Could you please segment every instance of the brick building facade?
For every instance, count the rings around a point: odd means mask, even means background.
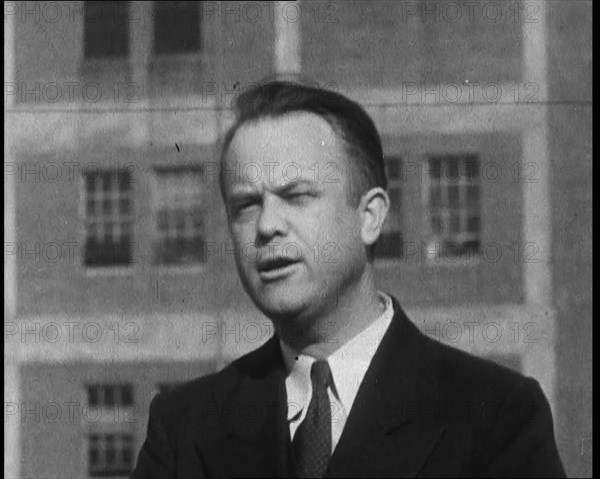
[[[425,333],[538,378],[551,403],[560,450],[569,475],[591,475],[591,117],[591,2],[541,1],[484,2],[386,1],[302,2],[5,2],[5,294],[5,477],[125,477],[144,438],[149,401],[157,390],[215,370],[269,338],[271,325],[251,304],[237,278],[216,176],[219,139],[231,121],[229,106],[239,92],[268,75],[298,73],[361,102],[374,119],[384,142],[393,205],[376,257],[381,288],[397,296]],[[336,255],[329,245],[315,245],[315,254]]]

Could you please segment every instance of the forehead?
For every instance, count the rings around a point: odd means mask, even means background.
[[[268,117],[244,124],[237,130],[225,155],[226,169],[237,168],[243,170],[248,167],[254,169],[261,168],[265,173],[269,171],[271,179],[279,177],[296,177],[300,171],[303,178],[315,170],[327,168],[340,171],[346,161],[346,154],[342,141],[328,122],[316,114],[305,112],[295,112],[274,118]]]
[[[246,153],[251,153],[255,150],[266,148],[284,152],[300,145],[310,148],[315,148],[319,151],[325,151],[333,146],[339,147],[339,138],[329,123],[321,117],[313,113],[307,112],[293,112],[281,116],[263,118],[241,125],[231,143],[230,148],[239,150],[244,149]]]

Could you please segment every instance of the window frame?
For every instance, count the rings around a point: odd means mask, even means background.
[[[133,274],[137,261],[136,254],[139,248],[134,240],[136,231],[135,203],[135,197],[136,193],[135,188],[136,179],[133,171],[127,171],[131,176],[131,185],[129,191],[129,198],[131,205],[130,217],[131,229],[131,235],[130,242],[132,245],[131,262],[127,263],[117,263],[95,266],[91,266],[86,263],[85,257],[88,240],[88,223],[89,219],[87,209],[88,198],[87,177],[84,171],[80,176],[80,221],[81,231],[80,236],[82,239],[81,243],[82,247],[80,251],[79,258],[81,268],[85,271],[87,276],[128,276]],[[113,164],[106,167],[98,167],[100,176],[108,171],[112,174],[117,174],[122,171],[119,167],[115,168]]]
[[[160,238],[161,234],[158,227],[157,215],[160,207],[158,190],[159,188],[159,182],[157,170],[162,170],[183,171],[187,169],[192,170],[197,170],[203,179],[206,179],[204,165],[199,162],[174,165],[154,164],[150,169],[150,203],[151,207],[150,244],[150,261],[152,268],[161,273],[186,274],[192,274],[206,271],[209,263],[209,256],[205,251],[204,256],[204,260],[191,263],[162,263],[155,260],[155,251],[156,243]],[[200,196],[203,200],[199,206],[202,214],[203,226],[203,249],[208,243],[207,233],[209,229],[207,225],[210,213],[205,206],[205,202],[207,191],[210,186],[207,180],[200,183],[207,186],[200,191]]]
[[[479,191],[477,215],[479,219],[479,227],[477,232],[472,235],[479,243],[479,248],[477,252],[454,256],[424,254],[426,265],[435,266],[456,266],[478,265],[481,260],[481,251],[483,232],[483,215],[481,170],[482,162],[481,155],[477,152],[448,151],[423,154],[421,161],[421,166],[425,172],[422,191],[423,222],[424,226],[423,231],[424,236],[422,244],[426,247],[426,252],[430,250],[430,245],[439,243],[441,249],[443,244],[450,242],[457,236],[468,235],[466,225],[469,214],[466,198],[467,185],[474,185],[478,187]],[[433,184],[430,163],[431,159],[439,159],[441,163],[440,170],[441,200],[440,215],[444,231],[440,237],[433,232],[431,223],[432,215],[430,209],[431,188]],[[449,202],[447,197],[449,186],[458,186],[458,207],[460,222],[460,231],[455,237],[448,232],[444,232],[450,227],[450,219],[448,218]],[[454,183],[447,181],[443,182],[443,162],[454,159],[459,161],[458,180]],[[474,160],[477,165],[477,174],[474,180],[463,179],[463,162],[465,166]],[[465,227],[461,228],[464,221]]]
[[[199,46],[198,50],[194,51],[166,52],[158,52],[155,50],[156,40],[156,29],[157,7],[159,2],[153,0],[152,5],[152,13],[151,17],[152,23],[152,36],[149,48],[149,55],[154,63],[163,64],[168,64],[172,62],[179,62],[183,61],[188,62],[195,61],[202,62],[207,59],[207,42],[205,36],[204,20],[202,19],[203,9],[199,2],[188,2],[198,4],[199,20],[198,26]]]
[[[92,478],[101,477],[116,477],[114,478],[126,477],[132,472],[135,466],[135,457],[136,453],[135,442],[135,436],[133,431],[128,432],[120,431],[86,431],[85,436],[85,442],[86,470],[88,477]],[[130,461],[130,465],[128,470],[122,469],[111,470],[107,468],[106,462],[107,438],[110,436],[115,436],[115,438],[128,439],[130,452],[131,456]],[[92,436],[96,436],[100,439],[98,448],[101,458],[104,454],[104,465],[96,466],[97,471],[93,471],[91,462]],[[125,449],[116,447],[117,442],[116,440],[114,450],[122,456]],[[104,467],[104,470],[100,469]]]
[[[85,26],[96,22],[87,22],[85,4],[88,3],[99,3],[97,2],[84,2],[84,9],[82,12],[83,34],[83,50],[82,57],[84,62],[89,65],[95,65],[104,64],[108,62],[113,63],[128,63],[132,53],[131,34],[131,25],[134,23],[128,20],[131,13],[131,1],[124,1],[122,2],[112,2],[115,3],[124,3],[126,4],[124,9],[125,21],[124,20],[126,46],[124,54],[120,55],[87,56],[87,50],[86,52],[88,43],[86,33],[87,31]],[[100,2],[100,4],[107,4],[104,2]]]
[[[136,401],[136,381],[116,381],[112,382],[100,381],[88,381],[84,383],[85,390],[84,402],[89,411],[87,419],[83,413],[81,419],[83,423],[84,446],[82,450],[84,458],[84,467],[89,477],[127,477],[135,466],[137,423],[136,415],[138,408]],[[106,450],[106,443],[101,440],[109,435],[128,437],[131,456],[129,468],[127,472],[104,470],[100,470],[93,474],[90,459],[92,436],[99,436],[101,443],[99,450]],[[94,405],[90,402],[91,388],[97,388],[101,396],[106,397],[105,392],[109,388],[118,388],[118,398],[113,390],[115,399],[112,405],[108,406],[101,401]],[[123,386],[129,388],[130,402],[124,404],[122,390]],[[120,451],[116,446],[115,450]]]

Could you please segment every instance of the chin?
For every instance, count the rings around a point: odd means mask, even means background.
[[[297,299],[289,299],[281,298],[268,300],[261,298],[255,302],[258,308],[267,316],[271,319],[292,319],[301,315],[305,309],[305,304]]]
[[[303,294],[299,293],[276,291],[262,291],[262,292],[250,295],[257,307],[268,317],[274,321],[291,321],[302,316],[308,310],[311,303],[310,297],[307,296],[305,290]]]

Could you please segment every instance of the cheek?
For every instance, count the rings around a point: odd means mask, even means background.
[[[230,227],[230,235],[233,245],[233,255],[236,263],[241,270],[246,270],[250,259],[251,259],[251,251],[249,251],[253,244],[245,230],[237,227]],[[231,249],[228,254],[232,254]],[[229,248],[228,244],[227,248]]]
[[[237,244],[246,244],[252,241],[252,227],[248,222],[243,224],[234,224],[230,225],[230,234],[233,241]]]
[[[359,222],[355,217],[351,211],[335,212],[337,211],[329,211],[325,214],[321,214],[318,219],[306,224],[303,230],[306,234],[302,238],[303,243],[309,248],[310,258],[319,258],[318,262],[322,262],[323,258],[327,258],[329,263],[341,261],[342,257],[351,254],[357,250],[362,246]]]

